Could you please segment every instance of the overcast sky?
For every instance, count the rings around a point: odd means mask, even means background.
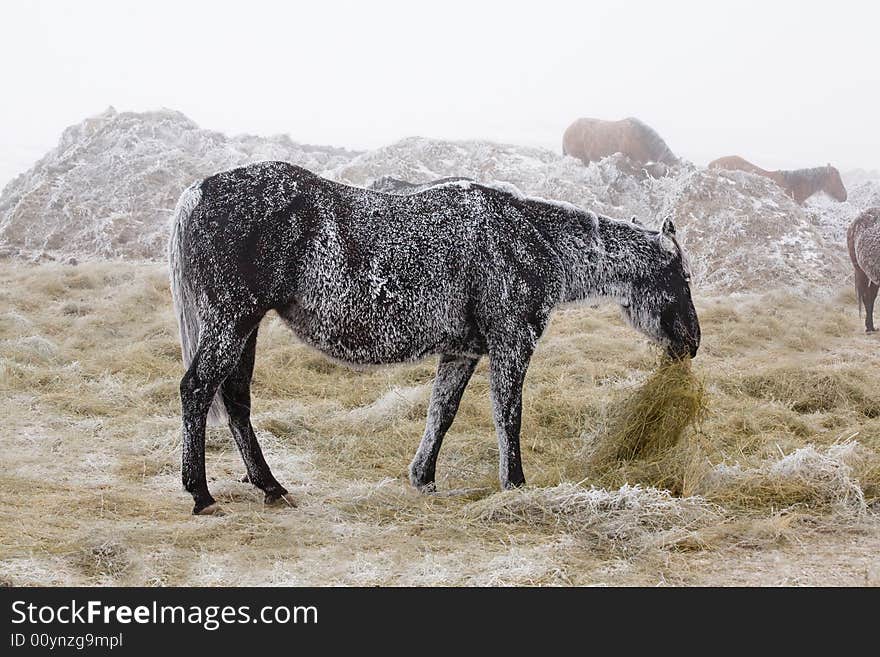
[[[231,133],[289,133],[295,141],[363,148],[377,147],[411,134],[452,139],[480,137],[559,149],[564,128],[578,115],[605,118],[639,117],[657,129],[676,153],[701,164],[722,155],[737,153],[769,168],[814,166],[831,162],[842,168],[880,169],[880,3],[863,1],[610,2],[532,0],[523,3],[443,0],[428,3],[338,2],[187,1],[109,2],[78,0],[74,2],[0,2],[0,79],[4,93],[0,111],[0,185],[55,145],[63,128],[112,105],[121,111],[168,107],[183,111],[203,127]]]

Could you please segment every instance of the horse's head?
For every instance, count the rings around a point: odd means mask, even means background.
[[[831,196],[836,200],[842,202],[847,200],[847,192],[840,175],[838,169],[828,164],[826,168],[827,173],[824,180],[822,190]]]
[[[645,242],[643,248],[647,250],[648,266],[633,278],[629,295],[621,301],[621,308],[625,318],[632,326],[666,348],[668,354],[674,358],[695,357],[699,346],[701,335],[699,322],[691,296],[689,264],[675,237],[675,228],[671,220],[666,219],[659,233],[641,229]]]

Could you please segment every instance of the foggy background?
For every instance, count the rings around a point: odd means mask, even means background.
[[[842,169],[880,169],[880,76],[876,45],[880,6],[861,2],[613,2],[456,2],[431,3],[351,2],[292,3],[272,2],[80,2],[43,2],[0,4],[0,21],[5,27],[0,53],[4,101],[0,106],[0,186],[55,146],[63,128],[112,105],[118,110],[179,109],[204,127],[229,133],[288,134],[296,141],[368,149],[412,135],[451,139],[480,138],[560,149],[563,130],[578,115],[610,119],[637,116],[659,131],[675,153],[702,165],[721,155],[739,154],[767,168],[816,166],[830,162]]]

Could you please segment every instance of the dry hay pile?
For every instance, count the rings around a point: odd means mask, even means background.
[[[687,495],[700,464],[701,452],[697,433],[689,435],[687,430],[697,428],[707,412],[707,399],[704,385],[693,373],[689,360],[663,362],[636,391],[629,392],[609,406],[604,426],[585,450],[587,474],[592,482],[614,487],[629,483],[667,489],[676,495]]]
[[[585,488],[582,484],[562,483],[557,486],[546,488],[533,488],[497,494],[470,504],[465,510],[466,515],[484,522],[520,523],[525,525],[552,527],[586,540],[596,547],[617,550],[625,553],[651,548],[671,547],[687,539],[692,539],[696,530],[721,522],[722,510],[700,497],[675,498],[666,490],[625,485],[616,490],[595,487]]]
[[[742,459],[753,464],[712,463],[720,448],[701,428],[711,409],[705,385],[693,372],[689,361],[663,362],[640,386],[622,393],[609,405],[603,425],[589,441],[582,454],[587,477],[579,484],[567,483],[494,496],[472,503],[467,512],[483,521],[553,526],[602,546],[624,550],[704,543],[709,535],[719,535],[718,525],[731,524],[726,532],[751,534],[750,539],[769,531],[777,541],[791,522],[780,517],[808,518],[814,526],[821,515],[825,527],[850,524],[864,518],[869,508],[864,490],[875,492],[880,466],[877,454],[851,438],[823,448],[808,444],[778,458]],[[845,402],[867,417],[876,418],[875,401],[861,386],[842,377],[783,368],[745,377],[744,393],[761,398],[786,398],[795,411],[805,413],[834,409]],[[742,514],[764,518],[743,531]],[[714,531],[701,532],[714,525]]]
[[[880,417],[880,391],[867,380],[869,373],[842,373],[831,370],[821,371],[803,367],[785,366],[747,376],[742,383],[742,389],[746,394],[759,399],[784,402],[797,412],[808,413],[830,411],[843,406],[852,406],[856,411],[869,418]]]
[[[722,464],[717,465],[703,483],[703,493],[727,507],[745,509],[767,507],[784,508],[805,507],[815,510],[826,510],[842,518],[863,516],[867,509],[864,491],[859,483],[858,473],[865,473],[865,466],[871,457],[857,441],[849,440],[822,450],[810,444],[776,460],[768,460],[754,467]]]

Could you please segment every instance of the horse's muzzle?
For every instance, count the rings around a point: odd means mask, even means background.
[[[694,358],[698,351],[699,343],[694,340],[689,340],[676,345],[669,345],[667,348],[667,353],[669,357],[675,360],[680,360],[687,357]]]

